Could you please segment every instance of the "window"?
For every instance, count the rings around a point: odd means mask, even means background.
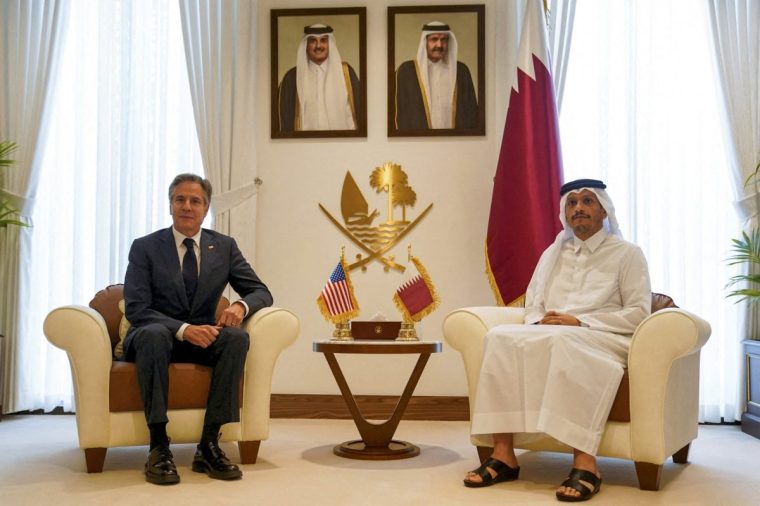
[[[72,3],[57,82],[53,83],[51,127],[44,142],[45,150],[33,219],[34,227],[31,244],[22,246],[22,257],[32,263],[30,279],[21,280],[25,303],[20,355],[22,362],[18,382],[21,409],[51,409],[57,405],[72,409],[69,365],[64,354],[48,345],[40,326],[50,308],[73,303],[86,305],[98,289],[123,280],[132,239],[171,224],[167,191],[171,179],[179,172],[203,173],[188,82],[178,4],[175,0],[117,2],[82,0]]]
[[[731,239],[740,230],[739,219],[731,204],[734,199],[731,177],[718,108],[718,75],[714,68],[706,4],[684,0],[641,0],[634,2],[578,2],[560,124],[566,181],[584,176],[605,180],[614,203],[624,236],[642,247],[648,259],[653,290],[670,295],[678,305],[703,317],[712,324],[713,333],[702,353],[700,419],[707,422],[734,421],[740,414],[738,313],[733,301],[726,301],[724,286],[733,272],[725,263]]]

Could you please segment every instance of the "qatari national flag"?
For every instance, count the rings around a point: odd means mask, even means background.
[[[393,298],[394,302],[402,315],[404,322],[418,322],[438,307],[440,300],[436,290],[426,269],[419,259],[414,256],[409,256],[418,273],[402,284],[397,290]]]
[[[511,92],[499,159],[496,170],[486,242],[486,268],[497,302],[501,305],[517,303],[524,294],[533,271],[543,250],[553,241],[561,226],[559,220],[559,191],[563,177],[557,112],[548,47],[545,18],[540,0],[528,0],[519,47],[516,81]]]

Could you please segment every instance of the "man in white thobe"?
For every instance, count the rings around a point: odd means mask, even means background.
[[[458,44],[454,33],[447,24],[436,21],[423,26],[415,60],[404,61],[398,68],[396,74],[396,98],[395,124],[398,129],[472,129],[478,126],[478,107],[477,98],[469,68],[462,62],[457,60],[458,54]]]
[[[304,27],[304,35],[297,49],[295,66],[284,75],[278,90],[278,119],[280,132],[320,130],[355,130],[357,126],[356,115],[361,106],[359,94],[359,80],[353,68],[341,59],[332,27],[320,23]]]
[[[527,290],[524,325],[501,325],[490,330],[485,339],[484,353],[471,425],[472,436],[493,440],[494,450],[491,458],[465,477],[465,486],[477,487],[518,478],[519,468],[514,451],[514,441],[525,441],[539,434],[546,434],[574,448],[574,465],[569,477],[556,492],[558,500],[573,501],[588,499],[599,490],[601,480],[595,458],[607,418],[626,364],[631,336],[637,327],[650,313],[651,293],[646,259],[639,247],[622,239],[614,213],[614,208],[602,182],[595,180],[579,180],[563,185],[561,190],[560,217],[563,229],[539,261]]]

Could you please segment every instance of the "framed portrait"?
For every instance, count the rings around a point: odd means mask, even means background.
[[[366,7],[350,8],[272,9],[271,17],[271,138],[362,137],[367,136],[366,47]]]
[[[438,6],[418,6],[388,7],[388,137],[419,136],[485,136],[485,5],[442,5]]]

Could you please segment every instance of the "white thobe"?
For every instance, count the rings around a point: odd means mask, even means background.
[[[355,128],[352,111],[345,92],[339,93],[346,88],[342,64],[334,68],[328,64],[329,59],[321,64],[309,61],[306,82],[302,99],[302,107],[303,115],[301,121],[301,130],[338,130]],[[342,87],[343,90],[338,90],[330,87]],[[336,73],[330,77],[330,72]]]
[[[487,441],[492,433],[514,433],[517,446],[541,434],[546,434],[572,447],[593,455],[597,452],[607,418],[626,364],[631,334],[651,310],[651,293],[646,261],[639,247],[601,230],[585,242],[574,237],[564,242],[555,266],[548,270],[538,268],[552,255],[543,254],[536,272],[551,272],[548,280],[531,279],[531,286],[542,281],[544,289],[526,309],[524,325],[501,325],[490,330],[486,337],[471,426],[473,436]],[[550,310],[573,315],[581,321],[582,326],[532,325]]]
[[[430,93],[430,113],[431,127],[436,129],[453,127],[452,121],[453,95],[454,85],[450,82],[451,76],[447,65],[442,62],[428,62],[429,81]]]
[[[329,128],[325,95],[325,91],[327,70],[327,65],[319,65],[309,61],[308,70],[309,74],[308,81],[311,85],[306,87],[306,95],[302,100],[304,105],[303,107],[302,130],[325,130]]]

